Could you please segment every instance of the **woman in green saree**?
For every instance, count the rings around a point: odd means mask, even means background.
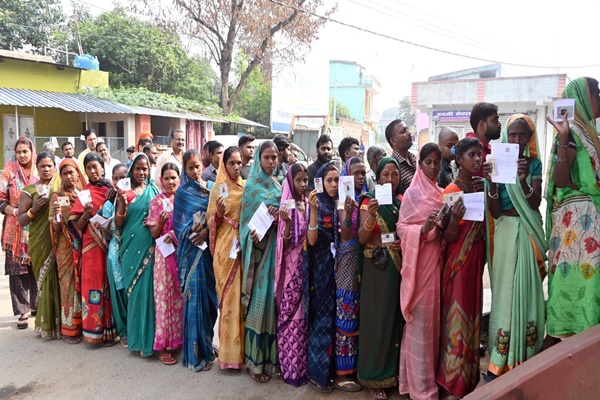
[[[485,377],[492,380],[537,354],[542,348],[545,321],[542,279],[545,275],[544,263],[547,250],[547,243],[544,237],[543,224],[539,208],[541,201],[542,179],[542,164],[539,158],[535,125],[527,115],[517,114],[510,117],[503,132],[502,141],[519,145],[519,155],[518,180],[513,184],[497,184],[492,182],[490,175],[492,168],[489,162],[484,163],[484,177],[488,180],[489,188],[487,195],[489,211],[494,218],[494,248],[503,250],[491,254],[488,245],[488,265],[490,273],[492,296],[489,331],[491,335],[489,343],[490,360]]]
[[[18,221],[21,227],[29,226],[29,253],[38,288],[38,309],[35,321],[35,331],[40,332],[43,339],[55,339],[61,337],[60,306],[60,295],[55,258],[52,247],[52,243],[50,235],[49,206],[48,198],[49,194],[49,185],[55,173],[55,162],[51,153],[43,152],[37,155],[36,165],[40,178],[36,183],[26,186],[21,192],[19,202]]]
[[[56,339],[61,337],[60,328],[60,290],[58,286],[58,274],[56,270],[56,259],[52,250],[52,241],[50,235],[50,222],[48,218],[50,182],[56,169],[54,158],[50,153],[43,152],[37,155],[36,166],[41,178],[35,183],[24,188],[19,199],[19,224],[23,227],[29,225],[29,253],[38,288],[38,310],[35,319],[35,331],[42,333],[42,339]]]
[[[154,353],[153,346],[155,331],[153,286],[153,272],[155,244],[149,229],[144,223],[148,215],[150,202],[159,192],[150,176],[150,163],[147,156],[143,153],[137,153],[133,158],[127,176],[130,180],[132,190],[128,191],[119,190],[116,207],[115,220],[116,226],[122,230],[120,252],[122,270],[127,296],[127,322],[128,350],[138,352],[142,356],[150,356]]]
[[[404,322],[400,309],[400,297],[401,241],[397,239],[387,243],[382,243],[382,235],[395,232],[401,203],[398,191],[400,176],[399,166],[396,160],[390,157],[384,157],[379,163],[377,171],[377,182],[381,185],[391,182],[393,197],[393,203],[389,205],[380,205],[373,191],[366,194],[361,201],[358,235],[360,244],[359,255],[359,272],[361,276],[359,326],[357,374],[360,384],[371,389],[372,396],[376,399],[387,399],[386,388],[396,386],[398,380],[399,352]]]

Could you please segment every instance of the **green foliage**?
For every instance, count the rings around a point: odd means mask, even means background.
[[[383,111],[382,118],[391,118],[400,119],[405,122],[407,126],[414,126],[415,122],[415,117],[414,113],[411,108],[410,96],[405,96],[399,103],[399,107],[392,107],[387,109]]]
[[[269,126],[270,122],[271,98],[272,93],[271,88],[271,82],[266,79],[259,66],[250,73],[244,86],[233,109],[234,113],[244,118]],[[247,68],[247,57],[241,53],[236,60],[236,73],[239,74]],[[251,128],[257,134],[270,133],[270,129],[262,128]],[[237,130],[246,132],[251,127],[243,126],[239,126]],[[230,94],[236,89],[232,86],[230,86]]]
[[[63,25],[64,18],[60,0],[0,0],[0,48],[4,49],[13,50],[25,49],[30,52],[39,54],[43,54],[45,45],[51,45],[52,27]]]
[[[352,120],[357,122],[357,119],[353,117],[350,111],[346,105],[340,102],[339,98],[335,104],[336,112],[336,118],[344,118]],[[329,99],[329,117],[330,121],[333,121],[334,107],[334,100],[331,96]]]

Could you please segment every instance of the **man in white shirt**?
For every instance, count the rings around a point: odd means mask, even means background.
[[[92,151],[96,151],[96,148],[98,141],[95,130],[91,129],[87,129],[84,133],[85,142],[88,147],[79,155],[78,160],[78,166],[85,179],[87,184],[88,180],[85,170],[84,165],[84,159],[87,154]]]
[[[74,148],[72,143],[68,141],[66,141],[61,146],[64,158],[61,161],[68,158],[74,158]]]
[[[104,178],[109,180],[112,176],[113,167],[121,163],[120,161],[111,157],[105,142],[102,141],[97,144],[96,148],[96,152],[101,156],[104,162]]]
[[[183,155],[185,151],[185,133],[181,130],[175,130],[170,134],[171,148],[164,151],[158,158],[156,164],[156,169],[154,175],[154,181],[156,186],[162,191],[162,186],[160,182],[160,172],[164,164],[171,162],[178,166],[181,175],[183,175]]]

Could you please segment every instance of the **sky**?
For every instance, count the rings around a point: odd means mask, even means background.
[[[331,18],[360,29],[341,25],[332,21],[327,23],[312,46],[312,52],[327,55],[330,59],[355,61],[366,68],[367,74],[374,75],[381,83],[381,94],[375,98],[375,109],[380,112],[389,107],[397,106],[399,99],[411,94],[411,82],[425,81],[431,76],[498,62],[502,64],[503,76],[521,76],[566,73],[570,80],[584,75],[600,78],[600,48],[594,44],[600,40],[600,1],[571,0],[565,3],[554,0],[506,0],[499,2],[485,2],[474,0],[423,0],[419,1],[401,0],[338,0],[338,10]],[[75,1],[89,7],[94,15],[113,8],[112,0]],[[62,0],[66,10],[70,9],[70,0]],[[413,45],[407,42],[441,50],[442,52]],[[328,7],[336,3],[332,0],[325,0]],[[380,35],[365,32],[371,31]]]

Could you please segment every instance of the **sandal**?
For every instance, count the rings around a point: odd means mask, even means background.
[[[371,394],[374,400],[386,400],[388,399],[386,391],[383,389],[374,389],[372,387],[371,391]]]
[[[260,383],[264,383],[269,382],[270,378],[271,377],[265,374],[254,374],[250,368],[248,368],[246,369],[249,374],[256,382]]]
[[[122,345],[124,348],[128,348],[128,340],[127,336],[122,336],[124,337],[121,337],[120,341]]]
[[[76,337],[64,336],[63,339],[66,343],[71,344],[78,344],[82,341],[81,337]]]
[[[27,329],[28,327],[28,316],[22,316],[18,318],[17,324],[17,328],[20,329]]]
[[[330,393],[334,391],[334,387],[331,384],[325,387],[322,386],[318,384],[318,383],[311,379],[309,379],[309,382],[314,389],[322,393]]]
[[[199,370],[202,372],[205,371],[210,371],[212,367],[212,364],[207,364],[206,366]]]
[[[165,365],[173,365],[177,363],[177,359],[174,358],[170,353],[166,352],[163,354],[157,354],[157,356],[161,362]]]
[[[359,384],[350,379],[341,381],[336,381],[338,380],[334,379],[333,384],[334,388],[337,389],[347,392],[357,392],[361,390],[362,386]]]

